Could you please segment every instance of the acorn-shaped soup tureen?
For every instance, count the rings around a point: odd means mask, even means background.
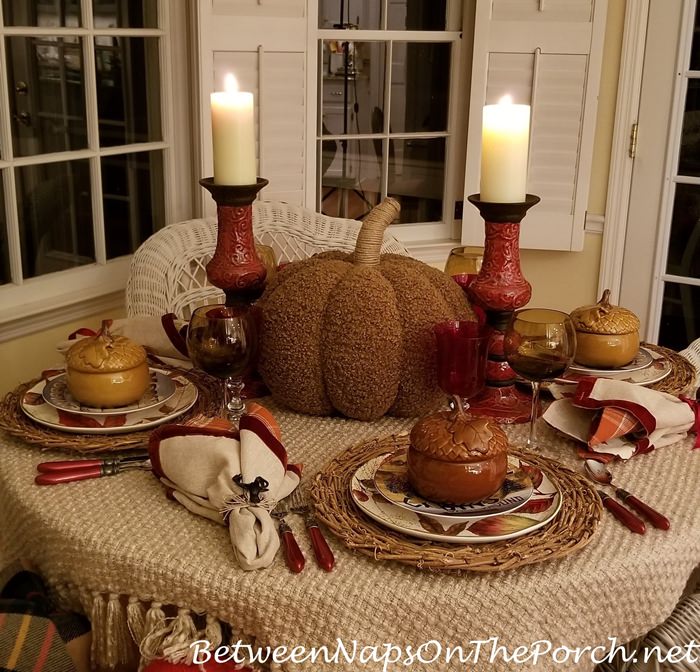
[[[100,330],[95,336],[79,340],[66,354],[66,380],[68,388],[73,398],[85,405],[97,408],[109,408],[128,405],[138,401],[145,393],[150,383],[150,376],[147,361],[147,354],[144,348],[127,337],[111,335],[105,322]]]
[[[503,430],[495,423],[484,418],[472,418],[458,411],[442,411],[425,417],[418,421],[411,431],[408,455],[408,479],[412,489],[424,498],[434,502],[452,504],[464,504],[479,501],[493,495],[502,485],[506,477],[508,465],[508,439]]]
[[[577,343],[575,361],[581,365],[598,368],[614,368],[624,366],[632,361],[639,351],[639,336],[640,320],[631,310],[609,303],[610,290],[606,289],[598,304],[578,308],[570,314],[576,331]]]

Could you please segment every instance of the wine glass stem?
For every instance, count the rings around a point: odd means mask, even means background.
[[[224,413],[228,420],[237,424],[241,417],[245,411],[245,404],[241,397],[244,384],[240,378],[229,377],[224,380]]]
[[[526,444],[526,448],[529,450],[534,449],[535,445],[535,424],[537,420],[539,408],[539,401],[540,381],[532,381],[532,402],[528,438]]]

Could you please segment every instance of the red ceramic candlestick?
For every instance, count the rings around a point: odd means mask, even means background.
[[[503,423],[525,422],[529,420],[531,408],[530,397],[515,388],[516,375],[506,361],[503,349],[503,336],[513,312],[527,304],[531,296],[531,286],[523,276],[520,265],[519,237],[520,223],[529,208],[539,202],[540,197],[528,194],[525,201],[520,203],[495,203],[483,202],[477,194],[468,197],[469,201],[478,208],[485,221],[485,243],[482,268],[467,290],[471,299],[486,311],[487,321],[495,332],[489,351],[486,375],[486,389],[470,402],[470,412],[476,415],[488,417]]]
[[[213,178],[202,178],[199,183],[211,193],[217,205],[217,242],[214,255],[206,266],[207,276],[210,283],[224,291],[227,305],[239,303],[253,303],[262,293],[265,286],[266,270],[255,249],[252,225],[252,204],[258,192],[268,184],[268,180],[259,177],[254,185],[223,185],[215,184]]]

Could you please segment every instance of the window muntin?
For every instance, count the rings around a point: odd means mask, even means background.
[[[319,0],[319,11],[318,28],[323,29],[339,28],[344,26],[364,30],[377,30],[381,29],[396,30],[446,30],[446,0],[388,0],[388,2],[379,0]]]
[[[360,218],[386,195],[393,195],[402,205],[399,222],[412,224],[433,221],[452,222],[451,207],[446,209],[446,165],[447,147],[452,137],[449,114],[455,43],[459,34],[444,33],[441,41],[436,41],[435,34],[385,32],[387,40],[344,39],[364,35],[362,30],[333,31],[333,39],[321,39],[319,43],[319,125],[317,138],[320,155],[318,178],[317,207],[327,215]]]
[[[11,290],[30,278],[38,296],[58,292],[55,281],[42,293],[35,279],[75,267],[100,266],[130,253],[151,233],[165,223],[164,181],[166,149],[171,146],[164,129],[162,102],[166,84],[160,72],[168,39],[167,31],[156,27],[158,1],[142,3],[83,1],[79,3],[33,2],[35,19],[55,5],[50,34],[42,31],[48,19],[38,27],[24,3],[3,0],[0,24],[0,103],[9,113],[0,114],[0,168],[6,176],[1,185],[5,240],[0,237],[1,288],[7,305],[12,305]],[[162,1],[161,15],[166,18],[170,2]],[[76,5],[82,23],[70,18]],[[130,10],[138,5],[142,7],[141,19]],[[24,56],[20,72],[18,53]],[[5,23],[6,15],[14,24]]]

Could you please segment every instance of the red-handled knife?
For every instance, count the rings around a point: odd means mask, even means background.
[[[37,464],[37,471],[41,473],[45,473],[69,470],[70,471],[91,467],[113,466],[144,462],[148,460],[148,455],[144,453],[140,454],[119,457],[96,459],[88,459],[66,460],[44,462]]]
[[[614,517],[634,533],[644,534],[646,530],[644,522],[606,493],[598,489],[598,493],[601,498],[604,507],[611,512]]]
[[[616,488],[616,494],[625,504],[639,513],[643,517],[647,519],[656,529],[666,530],[670,529],[670,520],[633,495],[621,488]]]
[[[79,466],[72,469],[65,468],[56,470],[51,470],[40,473],[34,478],[37,485],[51,485],[115,475],[127,470],[139,469],[150,470],[150,462],[141,460],[140,462],[134,462],[123,464],[119,463],[115,464],[101,464],[85,466]]]

